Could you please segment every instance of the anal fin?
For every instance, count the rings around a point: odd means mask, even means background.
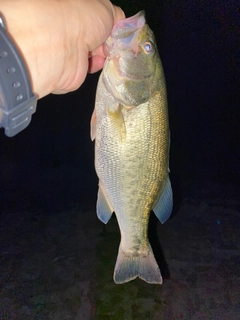
[[[103,192],[100,183],[99,186],[97,201],[97,215],[100,220],[104,223],[106,224],[110,219],[113,212],[113,210],[110,205],[105,196]]]
[[[158,200],[155,204],[153,210],[158,219],[159,219],[161,223],[164,223],[166,221],[167,221],[171,214],[173,205],[173,198],[171,185],[170,181],[169,176],[168,176],[165,183],[164,189]]]

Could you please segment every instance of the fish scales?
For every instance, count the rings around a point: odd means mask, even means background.
[[[121,241],[114,273],[114,282],[123,283],[138,277],[150,283],[162,283],[161,274],[152,252],[148,239],[148,223],[151,210],[153,210],[162,223],[169,217],[172,207],[172,197],[171,188],[168,176],[169,148],[169,130],[166,93],[164,77],[162,68],[155,44],[154,36],[145,21],[144,14],[140,13],[117,24],[107,42],[108,56],[99,79],[96,97],[95,110],[91,122],[91,135],[95,142],[95,166],[99,181],[99,188],[97,206],[98,217],[105,223],[109,220],[113,211],[115,212],[121,233]],[[127,32],[119,32],[120,29]],[[124,35],[122,40],[120,34]]]

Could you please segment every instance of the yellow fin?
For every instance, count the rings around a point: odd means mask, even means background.
[[[103,192],[100,183],[99,186],[97,202],[97,215],[100,220],[104,223],[107,224],[108,221],[110,220],[113,210],[106,197]]]
[[[168,176],[165,183],[164,189],[160,196],[160,197],[156,203],[155,204],[153,210],[156,216],[160,221],[163,224],[170,216],[172,211],[173,203],[173,198],[171,184],[169,177],[170,176]]]
[[[108,113],[113,124],[114,125],[116,134],[118,134],[120,135],[121,141],[124,141],[126,137],[126,128],[123,114],[122,113],[122,107],[120,103],[118,107],[115,111],[112,111],[108,110]]]

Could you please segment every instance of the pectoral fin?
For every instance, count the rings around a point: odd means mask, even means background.
[[[108,110],[108,114],[113,125],[115,129],[116,135],[117,133],[120,137],[122,142],[125,140],[126,136],[126,130],[124,118],[122,112],[122,107],[120,103],[117,108],[114,111]]]
[[[90,135],[92,142],[96,137],[96,112],[94,108],[94,110],[91,118],[90,127]]]
[[[168,220],[168,219],[170,216],[172,211],[173,201],[172,190],[170,180],[168,176],[167,178],[164,189],[159,199],[156,203],[153,209],[154,212],[158,219],[159,219],[161,223],[163,223]]]
[[[100,220],[104,223],[107,224],[108,221],[110,220],[113,210],[110,205],[105,196],[100,185],[99,186],[97,202],[97,215]]]

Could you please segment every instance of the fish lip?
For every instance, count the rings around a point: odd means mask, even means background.
[[[133,33],[142,28],[146,22],[145,16],[145,12],[143,9],[133,16],[122,20],[120,20],[114,25],[111,33],[111,37],[118,39],[118,38],[122,38],[122,35],[127,32]],[[126,31],[126,30],[130,30],[131,31]]]
[[[111,51],[114,46],[116,41],[122,39],[127,38],[139,30],[141,30],[146,22],[145,17],[145,11],[142,10],[133,16],[119,21],[114,25],[111,33],[107,40],[105,41],[104,46],[104,51],[106,55],[106,56],[110,54]]]
[[[135,15],[128,18],[126,18],[117,22],[114,26],[112,30],[111,37],[118,39],[121,38],[126,37],[126,34],[126,33],[130,35],[132,33],[136,32],[137,30],[142,28],[146,21],[145,18],[145,13],[142,9],[142,11],[140,11],[136,14]],[[125,36],[122,35],[124,35],[125,33]]]

